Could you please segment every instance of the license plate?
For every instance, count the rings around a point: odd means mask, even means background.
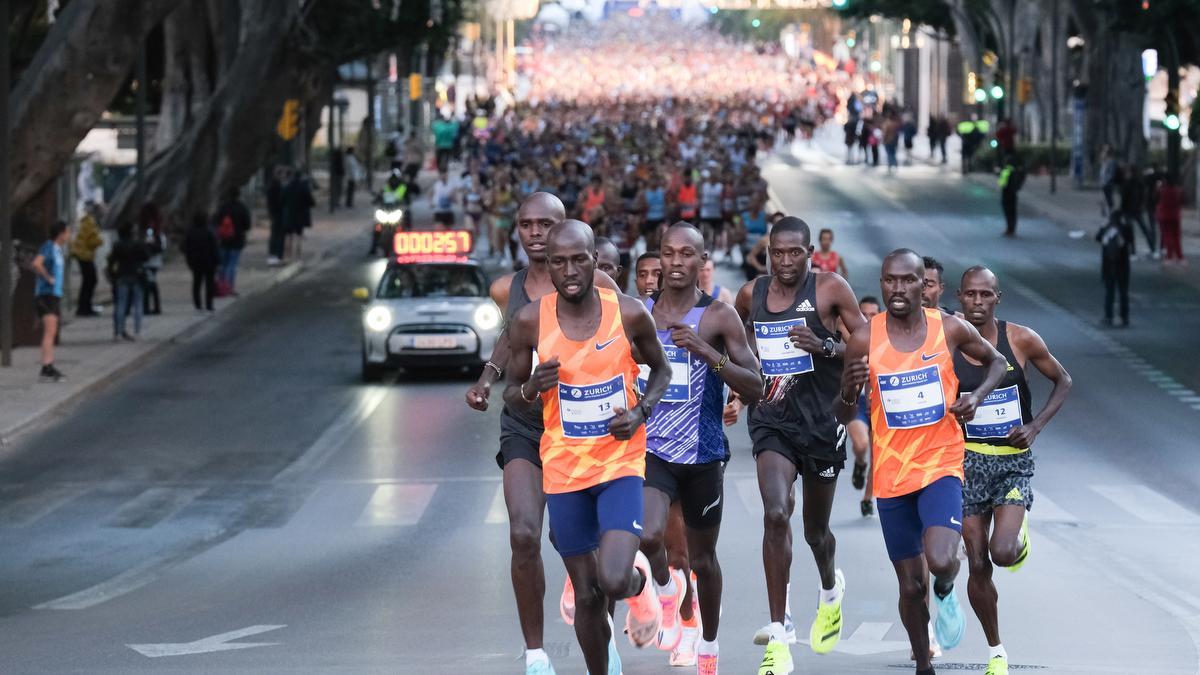
[[[458,346],[458,342],[455,337],[445,336],[415,336],[413,339],[413,348],[418,349],[453,349]]]

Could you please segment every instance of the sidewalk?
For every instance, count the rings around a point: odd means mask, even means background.
[[[329,254],[351,241],[365,249],[371,209],[368,199],[362,199],[354,210],[340,210],[332,215],[327,212],[327,201],[313,211],[314,227],[306,233],[301,259],[276,268],[266,266],[267,219],[258,213],[238,270],[237,285],[240,298],[217,298],[215,315],[195,313],[191,299],[191,275],[176,245],[171,251],[158,277],[163,314],[144,317],[141,334],[137,342],[113,342],[111,306],[98,318],[81,318],[65,315],[55,362],[68,378],[60,383],[39,383],[40,356],[38,347],[22,347],[13,351],[13,367],[0,369],[0,451],[15,437],[58,415],[62,415],[82,399],[105,388],[143,366],[174,345],[220,323],[232,305],[290,279],[317,264]],[[102,280],[98,298],[108,297]],[[70,288],[78,289],[77,277]],[[127,329],[133,331],[131,317]]]

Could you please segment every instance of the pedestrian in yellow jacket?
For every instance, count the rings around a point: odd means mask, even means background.
[[[70,254],[78,262],[81,275],[81,284],[78,297],[76,315],[80,317],[95,316],[99,314],[93,309],[93,296],[97,281],[97,272],[95,264],[96,252],[104,243],[95,214],[95,206],[89,203],[85,212],[79,222],[79,226],[70,246]]]

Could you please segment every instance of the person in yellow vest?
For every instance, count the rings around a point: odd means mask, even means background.
[[[71,256],[76,260],[80,268],[81,282],[77,303],[76,316],[81,317],[98,316],[93,307],[93,297],[98,278],[95,263],[96,252],[104,243],[97,220],[98,206],[90,201],[85,204],[85,211],[79,222],[79,228],[72,241],[70,249]]]

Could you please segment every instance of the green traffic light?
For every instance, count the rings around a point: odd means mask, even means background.
[[[751,23],[754,28],[759,28],[761,25],[761,21],[758,19],[754,19]]]
[[[1002,87],[998,85],[996,85],[991,88],[991,97],[998,100],[1004,98],[1004,91]]]
[[[856,43],[856,42],[855,38],[850,37],[852,38],[847,38],[845,42],[847,47],[851,48],[855,47]]]
[[[1175,131],[1179,130],[1181,123],[1179,117],[1173,113],[1165,117],[1163,121],[1164,127],[1171,131]]]
[[[984,102],[987,96],[984,90],[980,88],[974,91],[974,97],[975,101],[980,103]]]
[[[848,6],[849,2],[848,0],[833,0],[832,5],[834,9],[839,10],[844,9]]]

